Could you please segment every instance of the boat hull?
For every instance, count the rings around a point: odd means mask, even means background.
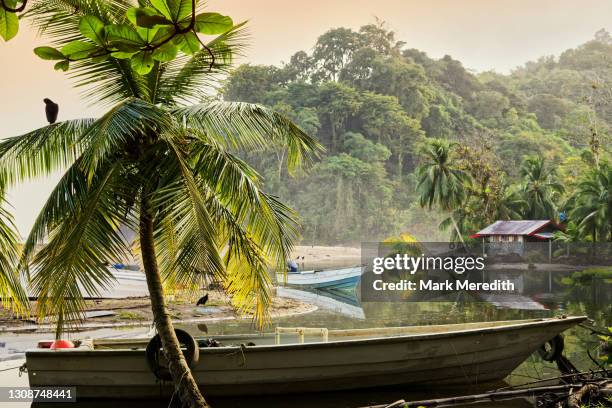
[[[353,267],[334,270],[317,270],[288,273],[284,276],[278,276],[278,281],[294,286],[317,289],[343,289],[356,287],[360,280],[363,269],[362,267]]]
[[[402,328],[397,330],[406,334],[375,338],[332,341],[300,344],[267,345],[247,347],[200,348],[200,363],[192,370],[205,395],[217,396],[296,393],[366,388],[384,386],[412,386],[478,384],[503,379],[541,345],[554,336],[586,318],[578,317],[563,319],[544,319],[537,321],[523,321],[481,328],[478,324],[431,326],[433,332],[420,334],[416,328]],[[143,350],[96,350],[87,351],[71,350],[33,350],[26,353],[28,372],[31,386],[76,386],[79,398],[148,398],[173,393],[170,384],[160,385],[147,367]],[[358,337],[363,333],[353,329],[353,335]]]

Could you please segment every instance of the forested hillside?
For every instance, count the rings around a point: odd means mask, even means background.
[[[437,60],[401,41],[381,23],[362,26],[357,32],[346,28],[332,29],[320,36],[310,52],[298,51],[282,66],[241,65],[226,81],[222,93],[225,100],[263,103],[287,115],[308,133],[315,135],[327,149],[320,161],[306,174],[291,176],[284,171],[284,152],[246,152],[247,159],[263,174],[267,190],[277,194],[301,213],[305,243],[345,244],[376,240],[407,230],[422,240],[442,240],[458,229],[466,236],[495,219],[548,218],[568,217],[584,239],[609,239],[612,229],[604,217],[597,226],[586,225],[577,208],[593,204],[584,197],[584,184],[590,176],[604,189],[609,176],[610,131],[612,124],[612,38],[604,29],[596,33],[594,39],[556,57],[546,56],[516,69],[509,76],[493,72],[473,73],[449,55]],[[442,180],[435,174],[442,168]]]

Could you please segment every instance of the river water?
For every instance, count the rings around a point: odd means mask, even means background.
[[[604,281],[572,288],[519,303],[511,304],[493,300],[486,302],[420,302],[404,303],[360,302],[353,291],[303,291],[279,288],[279,295],[303,299],[320,306],[316,312],[274,319],[273,326],[294,326],[323,327],[334,329],[437,324],[521,319],[567,315],[586,315],[592,319],[594,325],[603,328],[612,326],[612,287],[610,282]],[[369,390],[289,396],[255,397],[211,400],[214,407],[359,407],[393,402],[399,399],[410,401],[482,392],[510,384],[519,384],[537,379],[553,377],[560,374],[554,364],[543,361],[536,355],[532,355],[500,384],[489,384],[479,388],[429,389],[399,389]],[[585,328],[576,327],[565,332],[565,355],[581,370],[596,369],[597,365],[588,356],[587,349],[597,360],[599,340]],[[255,328],[247,321],[223,321],[201,325],[177,326],[188,331],[193,335],[212,337],[216,335],[255,332]],[[74,408],[93,407],[168,407],[169,401],[116,402],[89,401],[66,404],[48,404],[52,407],[66,406]],[[98,337],[144,335],[148,329],[141,328],[123,332],[108,329],[88,334]],[[1,385],[28,386],[26,377],[17,378],[15,371],[0,372]],[[499,402],[477,405],[481,407],[532,407],[533,401],[514,400],[506,403]],[[29,344],[36,338],[35,334],[21,336],[22,344]],[[28,405],[10,404],[5,406],[23,407]]]

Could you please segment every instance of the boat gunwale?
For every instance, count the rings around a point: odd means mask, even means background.
[[[364,267],[361,264],[356,266],[339,268],[337,269],[310,269],[292,272],[291,271],[283,272],[278,272],[275,274],[281,276],[286,275],[290,276],[305,275],[311,275],[316,274],[337,272],[346,271],[352,271],[356,269],[360,269],[360,275],[363,274]],[[342,272],[342,274],[347,274],[350,272]]]
[[[432,339],[442,339],[450,337],[460,337],[472,335],[520,330],[525,328],[555,326],[570,322],[577,324],[589,318],[585,316],[570,316],[562,318],[549,318],[501,321],[490,323],[503,323],[522,322],[518,323],[453,331],[434,333],[406,334],[402,335],[378,337],[337,340],[325,342],[275,344],[248,346],[244,350],[272,351],[277,350],[297,350],[317,348],[329,348],[350,345],[358,346],[365,345],[393,344],[397,342],[416,341]],[[86,355],[102,353],[106,355],[120,354],[119,355],[142,353],[144,348],[115,349],[111,348],[105,349],[97,349],[92,350],[75,348],[55,350],[45,349],[31,349],[26,351],[26,358],[30,355],[58,354],[68,353],[72,356]],[[200,347],[200,351],[210,354],[224,353],[241,349],[242,345],[231,345],[218,347]],[[388,329],[400,329],[404,327],[389,327]],[[143,346],[149,339],[143,339]],[[411,328],[420,326],[407,326]],[[126,343],[131,339],[125,339]],[[215,339],[214,335],[209,337]]]

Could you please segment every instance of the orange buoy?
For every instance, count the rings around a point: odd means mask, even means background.
[[[68,340],[56,340],[50,345],[50,349],[60,349],[75,348],[74,343]]]

